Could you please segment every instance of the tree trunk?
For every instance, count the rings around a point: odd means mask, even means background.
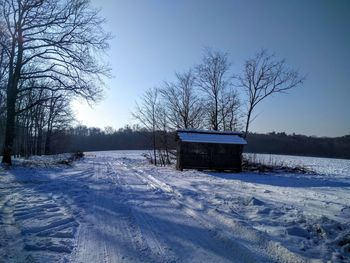
[[[7,113],[6,120],[5,137],[2,162],[3,163],[10,165],[12,165],[11,157],[13,146],[14,139],[15,135],[15,107],[16,95],[16,91],[11,83],[8,87],[7,92]]]
[[[213,130],[217,131],[218,129],[218,102],[216,97],[215,99],[215,112],[214,125]]]
[[[157,165],[157,161],[156,146],[156,133],[154,128],[153,131],[153,144],[154,160],[154,164]]]
[[[51,133],[52,135],[51,129],[48,129],[46,136],[45,145],[45,149],[44,151],[45,155],[49,155],[51,152]]]
[[[18,40],[13,41],[17,41],[18,47],[16,63],[14,70],[12,64],[15,52],[15,42],[13,42],[11,54],[9,76],[7,88],[7,115],[6,120],[5,139],[4,146],[2,163],[5,163],[12,166],[11,156],[15,134],[15,124],[16,108],[16,104],[18,85],[19,80],[21,72],[23,55],[23,35],[20,27],[18,30]],[[22,17],[20,16],[20,22]]]
[[[36,145],[36,154],[40,156],[41,154],[42,156],[42,129],[40,126],[38,129],[38,133]]]
[[[244,136],[242,137],[246,138],[248,133],[249,126],[252,110],[253,109],[249,109],[247,116],[247,120],[245,130]]]

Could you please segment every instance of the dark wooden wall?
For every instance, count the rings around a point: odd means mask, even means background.
[[[220,170],[224,170],[241,171],[242,153],[243,147],[242,145],[222,144],[196,143],[184,142],[178,141],[177,152],[177,169],[201,169]]]

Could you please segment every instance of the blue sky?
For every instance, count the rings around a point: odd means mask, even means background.
[[[84,125],[101,127],[110,126],[118,128],[134,121],[130,113],[135,107],[135,102],[146,89],[159,85],[165,80],[173,80],[175,71],[181,72],[200,62],[203,49],[207,47],[228,52],[233,65],[233,73],[239,73],[245,60],[263,47],[275,52],[280,58],[286,58],[289,65],[308,75],[303,87],[291,91],[286,95],[282,94],[269,98],[255,109],[258,116],[251,126],[252,131],[259,132],[282,131],[321,136],[339,136],[350,133],[350,1],[252,1],[158,0],[93,0],[92,5],[101,8],[101,15],[107,19],[106,30],[111,32],[115,37],[110,43],[108,58],[114,77],[106,82],[105,99],[91,109],[82,103],[75,103],[74,108],[77,114],[77,119]]]

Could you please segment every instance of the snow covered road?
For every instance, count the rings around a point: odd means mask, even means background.
[[[281,199],[281,194],[275,195],[270,194],[277,189],[272,186],[262,188],[254,184],[237,179],[233,181],[219,177],[228,175],[214,175],[192,171],[181,173],[169,168],[155,168],[145,163],[139,152],[89,152],[84,160],[77,162],[70,168],[15,168],[8,171],[0,170],[0,262],[303,262],[318,258],[314,254],[298,252],[294,245],[293,233],[298,232],[301,239],[300,225],[282,225],[286,218],[292,214],[306,222],[308,218],[300,218],[302,214],[298,214],[299,208],[289,203],[288,195],[293,189],[284,189],[285,200]],[[337,196],[329,200],[333,193],[328,187],[329,195],[326,199],[337,204],[331,207],[335,211],[342,210],[344,214],[348,212],[343,200]],[[291,235],[284,236],[292,243],[290,247],[274,236],[277,229],[289,229]],[[338,182],[342,189],[350,189],[350,184]],[[321,255],[321,260],[331,256],[327,250],[325,255]],[[312,191],[308,197],[314,196]],[[267,222],[271,224],[268,230]],[[264,223],[260,220],[265,217]]]
[[[72,257],[72,262],[244,262],[271,261],[270,257],[258,251],[251,250],[237,242],[220,236],[213,226],[208,223],[201,224],[201,218],[190,208],[178,201],[175,193],[164,184],[158,185],[143,174],[125,163],[123,159],[112,156],[100,156],[99,162],[93,162],[94,176],[86,180],[78,179],[79,183],[85,181],[89,188],[88,199],[89,207],[79,229],[78,236],[77,248]]]

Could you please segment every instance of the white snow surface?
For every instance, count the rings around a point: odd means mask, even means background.
[[[241,137],[241,136],[233,134],[216,134],[198,133],[182,132],[178,132],[178,135],[182,141],[187,142],[207,143],[232,144],[236,144],[243,145],[247,144],[246,140]]]
[[[201,172],[193,170],[178,172],[172,167],[153,167],[142,156],[143,151],[86,152],[86,157],[70,166],[54,166],[54,157],[47,158],[49,165],[45,164],[45,157],[34,157],[31,162],[41,165],[18,165],[8,170],[0,168],[0,262],[350,262],[350,160],[278,156],[273,157],[289,164],[311,165],[318,174],[246,173],[233,174],[229,173]],[[260,154],[258,158],[272,158]]]

